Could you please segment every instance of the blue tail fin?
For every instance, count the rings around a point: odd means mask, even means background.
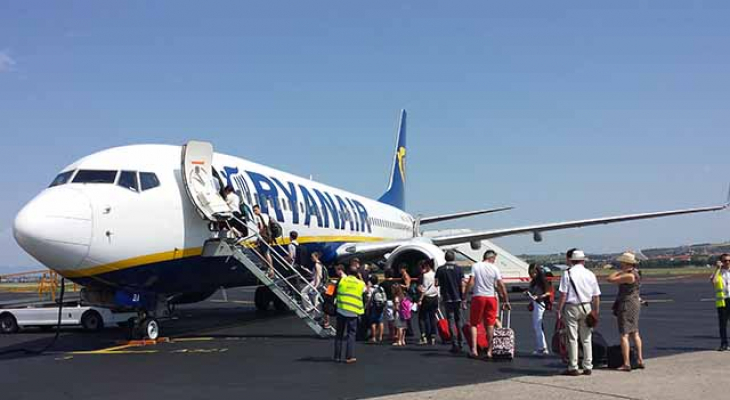
[[[379,199],[380,202],[405,210],[405,192],[406,170],[406,110],[401,110],[400,118],[398,127],[395,152],[393,160],[393,165],[389,185],[387,191]]]

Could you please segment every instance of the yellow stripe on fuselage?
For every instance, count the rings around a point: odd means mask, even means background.
[[[96,275],[133,268],[146,265],[178,259],[202,255],[202,247],[194,247],[196,248],[178,249],[170,251],[140,256],[101,265],[79,269],[58,271],[63,277],[70,278],[91,277]],[[383,238],[360,236],[317,236],[313,237],[301,237],[297,240],[300,244],[315,243],[350,242],[370,242],[383,241]],[[278,245],[288,245],[290,242],[289,238],[283,239],[281,238],[276,240]]]

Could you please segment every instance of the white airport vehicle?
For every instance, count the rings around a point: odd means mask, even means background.
[[[97,332],[106,327],[127,325],[132,318],[136,317],[136,312],[116,312],[104,307],[85,306],[78,302],[63,305],[61,312],[61,326],[79,326],[89,332]],[[0,309],[0,332],[6,334],[16,333],[21,329],[31,327],[39,327],[44,328],[55,327],[58,323],[58,305],[50,303],[47,307],[28,306]]]
[[[53,182],[18,213],[14,222],[14,238],[24,250],[47,267],[85,287],[87,303],[111,307],[132,307],[138,310],[134,331],[141,337],[159,328],[155,319],[168,316],[174,304],[203,301],[221,287],[263,285],[256,291],[255,302],[260,310],[271,305],[291,309],[323,337],[333,333],[320,327],[321,299],[284,254],[290,231],[298,231],[300,244],[310,253],[320,251],[324,264],[345,263],[356,257],[365,262],[380,262],[387,255],[386,266],[416,266],[419,261],[432,258],[437,266],[444,263],[444,247],[468,244],[477,249],[484,240],[513,235],[531,234],[537,242],[549,231],[660,217],[724,210],[728,205],[626,215],[487,230],[424,236],[420,227],[428,224],[510,209],[506,207],[428,217],[414,216],[406,211],[406,110],[401,112],[389,185],[384,195],[374,200],[237,157],[215,152],[211,143],[191,140],[183,146],[163,145],[132,145],[108,149],[86,156],[62,169]],[[276,221],[284,234],[269,245],[262,240],[257,224],[262,218]],[[241,201],[240,207],[228,207],[220,189],[231,186]],[[237,222],[248,226],[243,238],[230,239],[230,225]],[[253,217],[252,208],[257,205],[266,217]]]

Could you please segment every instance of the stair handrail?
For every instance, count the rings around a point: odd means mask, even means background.
[[[316,310],[323,305],[323,299],[318,288],[316,287],[298,271],[294,264],[277,252],[274,247],[263,238],[260,233],[257,226],[251,221],[242,220],[234,215],[229,218],[244,225],[251,233],[247,236],[236,241],[236,245],[255,239],[266,247],[269,253],[272,257],[272,264],[273,264],[274,258],[290,272],[294,273],[294,278],[304,282],[305,286],[315,293],[316,300],[316,305],[312,304]],[[300,298],[303,298],[304,288],[300,289],[293,285],[290,281],[291,277],[286,277],[282,274],[272,265],[268,266],[268,261],[253,245],[250,249],[263,262],[269,267],[269,271],[273,271],[274,275],[281,281],[285,282],[294,292],[298,293]],[[302,306],[297,305],[302,312],[308,312]],[[231,227],[227,220],[225,220],[226,224]],[[277,244],[278,249],[282,246]]]

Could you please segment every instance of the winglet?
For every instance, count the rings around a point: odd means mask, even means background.
[[[728,191],[728,192],[726,200],[725,207],[726,208],[730,207],[730,186],[729,184]]]
[[[393,157],[393,161],[389,185],[385,194],[379,198],[380,202],[405,210],[405,191],[406,169],[406,111],[404,108],[401,112],[397,132],[395,153]]]

